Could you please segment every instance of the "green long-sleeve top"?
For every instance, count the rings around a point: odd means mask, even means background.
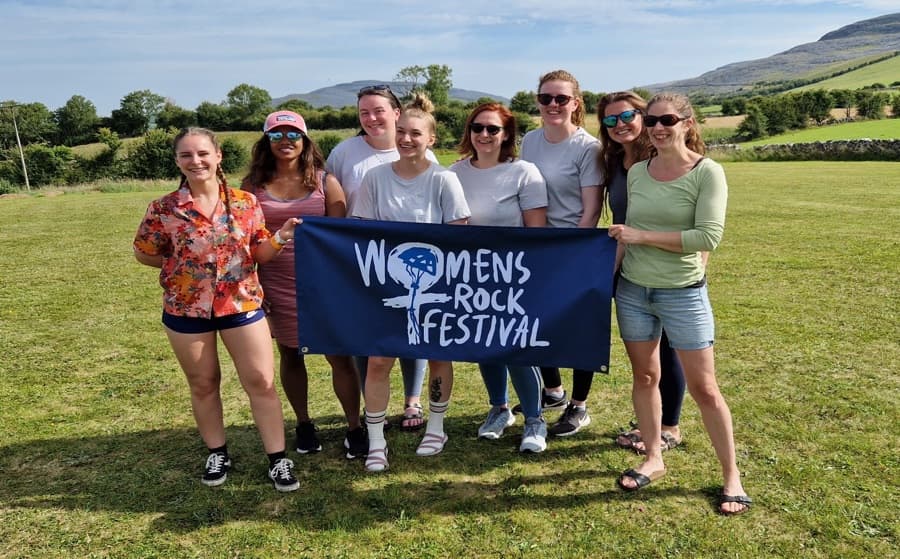
[[[627,245],[622,266],[622,275],[634,284],[652,288],[678,288],[694,284],[703,278],[705,272],[701,259],[701,252],[715,250],[723,235],[727,202],[727,183],[722,166],[705,157],[686,174],[672,181],[657,181],[647,172],[648,161],[637,163],[628,172],[628,199],[626,225],[641,230],[666,232],[681,231],[682,252],[672,252],[647,245],[632,244]]]

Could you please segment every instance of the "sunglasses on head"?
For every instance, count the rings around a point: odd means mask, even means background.
[[[292,142],[296,142],[300,140],[303,136],[302,132],[296,131],[290,131],[286,132],[278,131],[266,132],[270,142],[279,142],[285,137]]]
[[[470,123],[470,129],[472,133],[479,134],[486,130],[490,136],[495,136],[502,131],[502,127],[495,125],[486,125],[479,123]]]
[[[624,111],[618,114],[607,115],[601,119],[602,124],[609,128],[613,128],[617,125],[617,121],[621,121],[624,125],[633,122],[638,114],[641,114],[641,111],[637,109],[633,109]]]
[[[362,87],[358,92],[358,95],[362,95],[379,92],[391,92],[390,86],[386,84],[380,84],[376,85],[371,85]]]
[[[682,121],[686,120],[689,118],[674,114],[665,114],[660,116],[646,115],[643,118],[645,126],[652,128],[659,122],[666,127],[671,127]]]
[[[537,99],[540,104],[546,106],[551,104],[554,100],[559,106],[563,106],[573,99],[574,97],[560,94],[558,95],[553,95],[545,93],[537,94]]]

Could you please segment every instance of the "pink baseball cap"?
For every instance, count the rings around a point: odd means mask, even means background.
[[[298,114],[291,111],[284,110],[274,112],[268,115],[263,126],[263,132],[267,132],[274,128],[281,126],[286,126],[294,128],[306,134],[307,128],[304,119]]]

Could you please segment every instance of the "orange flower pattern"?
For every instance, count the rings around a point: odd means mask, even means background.
[[[230,213],[225,210],[225,191],[220,190],[220,199],[210,219],[194,208],[193,198],[187,185],[151,203],[138,229],[133,245],[136,250],[149,255],[163,255],[163,262],[158,281],[164,290],[163,301],[164,311],[175,316],[206,318],[219,317],[257,309],[262,305],[263,292],[257,276],[254,254],[257,246],[271,236],[265,225],[263,213],[254,195],[240,190],[228,189]]]

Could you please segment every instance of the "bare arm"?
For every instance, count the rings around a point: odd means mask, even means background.
[[[666,251],[680,253],[684,252],[682,244],[682,235],[680,231],[666,232],[648,231],[637,229],[621,224],[614,224],[609,227],[609,235],[624,244],[636,244],[652,246]]]
[[[583,212],[578,224],[578,228],[596,228],[600,218],[601,210],[600,190],[599,186],[581,187],[581,195],[583,207]]]
[[[335,176],[329,173],[326,177],[324,188],[326,204],[326,216],[331,217],[346,217],[348,208],[346,198],[343,189]]]
[[[161,268],[163,261],[163,255],[151,255],[147,254],[135,249],[134,254],[136,260],[142,264],[156,268]]]
[[[470,218],[467,217],[463,218],[446,222],[446,224],[455,225],[464,225],[468,224],[469,219]]]
[[[546,217],[547,209],[546,207],[542,207],[522,211],[523,222],[526,227],[546,227],[547,221]]]
[[[275,240],[275,235],[266,241],[258,244],[253,254],[255,261],[259,264],[264,264],[270,261],[282,251],[285,245],[279,245]],[[302,220],[297,218],[289,218],[282,227],[276,234],[286,243],[294,239],[295,225],[302,223]]]

